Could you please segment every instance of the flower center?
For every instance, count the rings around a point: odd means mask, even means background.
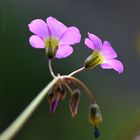
[[[103,63],[104,59],[104,58],[100,52],[96,51],[94,51],[93,54],[92,54],[95,60],[95,63],[98,65]]]
[[[59,43],[58,39],[50,37],[48,37],[45,41],[45,47],[47,48],[52,47],[53,48],[57,48]]]
[[[88,68],[92,68],[103,63],[104,59],[104,57],[99,53],[101,52],[95,51],[85,60],[85,67]]]
[[[52,59],[56,54],[58,47],[59,41],[55,38],[50,37],[45,40],[45,45],[46,51],[48,58]]]

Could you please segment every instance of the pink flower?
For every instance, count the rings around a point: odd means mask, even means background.
[[[58,58],[63,58],[67,57],[72,54],[73,50],[74,49],[70,46],[80,42],[81,38],[81,36],[79,30],[75,27],[74,26],[70,27],[65,26],[65,25],[54,18],[52,17],[48,17],[46,20],[46,22],[40,19],[36,19],[31,22],[28,26],[30,31],[35,34],[30,37],[29,40],[30,43],[33,48],[44,48],[48,49],[51,45],[51,49],[56,49],[55,57]]]
[[[120,61],[115,58],[117,58],[117,54],[113,48],[112,48],[110,43],[108,41],[104,41],[102,45],[102,41],[96,36],[90,33],[88,33],[88,38],[85,39],[85,44],[86,46],[94,51],[86,60],[85,63],[85,67],[90,68],[100,64],[101,66],[101,68],[106,69],[113,69],[119,73],[119,74],[123,72],[124,68],[123,67],[122,61],[121,63]]]

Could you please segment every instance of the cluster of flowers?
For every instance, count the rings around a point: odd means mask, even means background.
[[[95,99],[85,84],[81,81],[73,76],[73,75],[82,71],[85,70],[93,68],[98,65],[100,65],[102,69],[113,69],[119,73],[119,74],[123,72],[123,65],[120,61],[115,58],[117,58],[117,54],[111,46],[111,44],[107,41],[102,42],[100,38],[93,34],[89,33],[88,34],[88,38],[86,38],[84,44],[89,48],[93,51],[92,52],[90,56],[88,56],[84,63],[84,66],[68,75],[62,76],[59,75],[55,76],[52,70],[51,64],[51,60],[54,58],[59,58],[57,59],[65,58],[69,56],[73,53],[73,49],[71,46],[81,41],[81,35],[79,29],[73,26],[72,27],[68,27],[64,25],[64,24],[52,17],[47,17],[46,22],[40,19],[33,20],[28,26],[30,31],[35,34],[30,37],[29,40],[30,43],[33,48],[44,49],[45,49],[48,59],[50,71],[53,77],[53,78],[57,77],[61,78],[60,79],[54,86],[50,91],[48,95],[48,101],[50,105],[50,110],[53,114],[54,113],[58,104],[59,100],[64,100],[67,93],[68,91],[71,95],[71,98],[69,104],[71,112],[73,117],[77,114],[78,107],[80,100],[80,94],[79,85],[83,87],[90,98],[89,115],[89,119],[91,123],[94,127],[95,128],[94,135],[97,138],[100,134],[98,128],[98,127],[101,121],[102,123],[102,118],[99,106],[96,104]]]

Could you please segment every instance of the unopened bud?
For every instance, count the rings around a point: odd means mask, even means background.
[[[100,109],[98,105],[96,104],[91,104],[89,108],[89,118],[90,122],[93,126],[97,128],[102,121],[102,117]]]
[[[50,106],[50,112],[53,113],[54,113],[58,105],[59,100],[61,95],[58,89],[59,87],[60,86],[56,85],[52,88],[54,89],[51,89],[48,95],[48,102]]]
[[[90,68],[88,69],[96,67],[98,65],[102,64],[102,63],[104,59],[100,53],[95,51],[96,52],[94,52],[88,57],[87,58],[84,63],[85,64],[85,68]]]
[[[78,89],[76,89],[74,90],[69,103],[70,108],[72,116],[73,118],[77,113],[77,112],[80,100],[80,90]]]
[[[56,108],[57,108],[60,97],[61,96],[54,96],[50,105],[50,111],[51,113],[55,113]]]

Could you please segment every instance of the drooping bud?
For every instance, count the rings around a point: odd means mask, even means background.
[[[60,87],[56,84],[53,88],[54,89],[51,89],[48,95],[48,102],[50,106],[50,112],[53,113],[54,113],[58,105],[59,100],[61,96],[61,95],[58,89]]]
[[[89,108],[89,119],[91,124],[96,128],[97,128],[102,121],[102,117],[100,109],[98,105],[96,104],[91,104]]]
[[[78,89],[76,89],[74,90],[69,103],[70,109],[72,116],[73,118],[77,113],[77,112],[80,100],[80,90]]]
[[[103,56],[98,52],[97,51],[93,52],[89,57],[88,56],[84,63],[85,67],[86,68],[90,68],[88,69],[96,67],[98,65],[102,64],[102,63],[104,60]]]
[[[56,108],[57,108],[60,97],[59,95],[55,95],[52,100],[51,104],[50,105],[50,111],[51,113],[55,113]]]
[[[56,54],[58,47],[58,40],[54,38],[49,38],[45,40],[47,41],[45,43],[46,53],[49,59],[52,59]]]

